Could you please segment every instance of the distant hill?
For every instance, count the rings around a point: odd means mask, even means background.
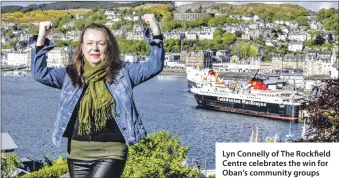
[[[207,8],[206,11],[212,12],[216,12],[217,11],[223,13],[229,14],[250,15],[258,15],[266,13],[271,13],[275,14],[280,17],[303,16],[307,15],[311,11],[301,6],[292,4],[275,4],[255,3],[249,3],[241,5],[227,4],[218,4]]]
[[[197,2],[190,4],[182,5],[178,7],[176,7],[176,12],[181,13],[185,13],[187,9],[188,10],[191,10],[193,12],[199,8],[200,6],[204,9],[206,9],[208,7],[213,6],[217,4],[216,2]]]
[[[102,8],[106,9],[107,8],[121,7],[128,6],[133,7],[148,3],[163,4],[173,4],[173,2],[167,1],[149,1],[151,2],[142,1],[127,3],[121,3],[109,1],[68,1],[70,2],[63,1],[62,1],[54,3],[37,5],[30,5],[26,7],[18,6],[3,6],[1,9],[1,13],[7,13],[19,11],[23,12],[27,12],[37,10],[59,10],[80,9],[87,9]]]

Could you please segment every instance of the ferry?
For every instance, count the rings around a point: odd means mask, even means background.
[[[245,86],[238,85],[232,88],[219,85],[209,84],[211,85],[204,85],[199,88],[191,88],[190,90],[193,94],[198,105],[200,107],[221,111],[269,118],[274,119],[295,121],[293,120],[298,120],[299,116],[299,111],[302,110],[306,102],[304,94],[297,91],[285,90],[272,90],[266,87],[266,85],[263,80],[256,77],[257,73]]]

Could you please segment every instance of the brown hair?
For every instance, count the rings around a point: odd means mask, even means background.
[[[76,49],[76,52],[73,63],[67,67],[67,73],[69,76],[71,80],[74,87],[78,86],[82,87],[83,84],[81,80],[81,76],[83,75],[83,70],[84,60],[81,44],[82,46],[84,35],[87,29],[97,29],[102,31],[106,34],[107,38],[107,53],[106,58],[107,62],[106,67],[107,65],[106,74],[106,79],[109,84],[111,84],[117,73],[118,73],[122,66],[122,62],[120,59],[120,50],[118,46],[117,42],[114,36],[110,30],[105,26],[101,24],[92,23],[85,27],[85,28],[82,32],[81,36]]]

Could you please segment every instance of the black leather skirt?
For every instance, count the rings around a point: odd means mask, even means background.
[[[120,178],[123,172],[125,166],[126,160],[112,159],[89,160],[78,160],[69,158],[67,159],[68,163],[68,166],[70,178]]]

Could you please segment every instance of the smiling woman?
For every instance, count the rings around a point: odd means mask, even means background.
[[[146,14],[140,18],[150,27],[145,30],[145,38],[150,46],[151,52],[148,61],[143,63],[127,63],[120,60],[120,51],[116,39],[110,30],[104,25],[93,23],[85,27],[81,35],[73,63],[65,68],[54,69],[47,67],[46,54],[55,47],[54,43],[45,37],[54,29],[51,21],[40,22],[39,35],[31,37],[29,41],[32,51],[31,69],[34,79],[41,83],[54,88],[62,89],[61,94],[59,108],[52,138],[53,143],[58,146],[62,137],[68,137],[68,166],[70,177],[120,177],[124,169],[127,157],[128,147],[142,140],[147,134],[135,106],[133,96],[133,88],[138,85],[154,77],[162,71],[164,60],[164,52],[161,31],[153,14]]]
[[[107,36],[104,31],[98,29],[94,29],[90,27],[89,28],[89,29],[85,31],[85,32],[82,44],[82,51],[84,55],[84,56],[88,61],[91,66],[94,66],[101,62],[105,60],[107,51],[107,43],[108,39],[106,38]]]

